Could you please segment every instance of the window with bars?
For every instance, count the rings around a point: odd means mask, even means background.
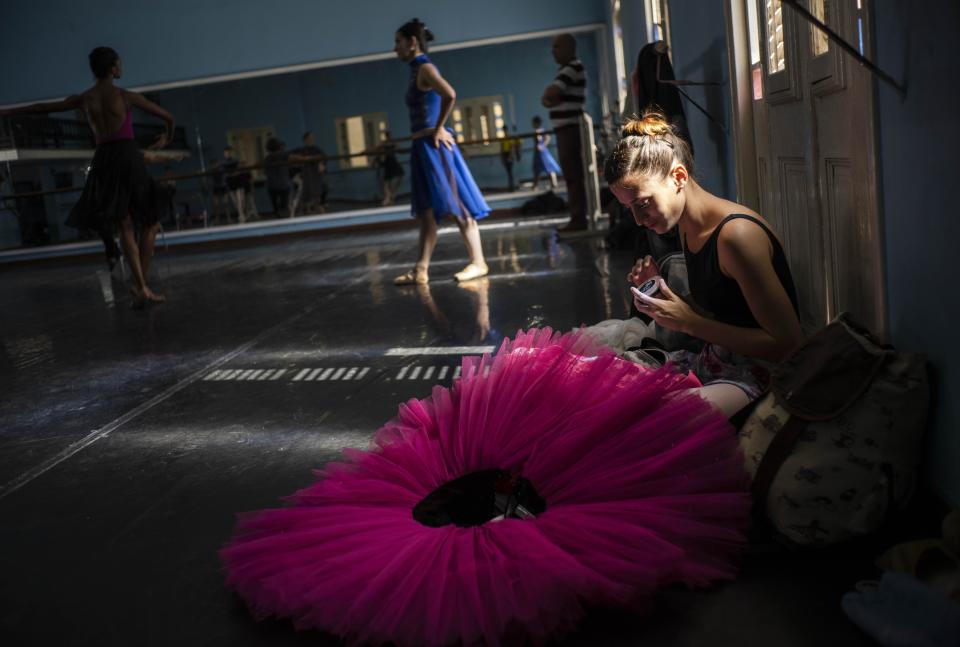
[[[497,144],[496,140],[503,137],[506,130],[502,95],[464,99],[458,99],[452,114],[452,125],[458,143],[474,142],[469,146],[471,150],[485,152],[496,148]]]
[[[745,0],[746,7],[748,34],[750,54],[751,79],[753,99],[756,101],[763,99],[763,84],[760,45],[760,35],[757,16],[757,0]]]
[[[388,128],[386,113],[378,112],[338,118],[334,121],[337,135],[338,153],[342,155],[354,155],[375,149],[381,143],[385,141]],[[359,155],[341,160],[340,168],[366,168],[373,165],[373,157]]]
[[[783,9],[781,0],[765,0],[765,8],[768,62],[767,60],[768,74],[774,74],[786,69],[783,15]]]
[[[811,50],[814,57],[827,53],[829,50],[829,37],[821,30],[811,25],[810,31],[811,41]],[[829,0],[810,0],[810,12],[819,20],[823,23],[829,25],[829,15],[828,8]]]

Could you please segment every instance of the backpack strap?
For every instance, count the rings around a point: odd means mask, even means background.
[[[769,490],[779,470],[789,455],[797,441],[808,425],[808,421],[802,419],[792,414],[784,425],[773,438],[758,466],[751,489],[756,509],[764,510]]]

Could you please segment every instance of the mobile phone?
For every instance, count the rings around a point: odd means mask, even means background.
[[[638,297],[642,294],[651,297],[657,294],[660,288],[659,277],[655,277],[647,280],[638,287],[636,286],[631,286],[630,290],[634,295]]]

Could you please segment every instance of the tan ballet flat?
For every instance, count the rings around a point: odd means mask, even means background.
[[[480,266],[470,263],[462,270],[454,275],[456,280],[459,282],[467,281],[479,278],[487,275],[489,271],[487,265]]]
[[[427,273],[418,271],[414,269],[406,272],[394,278],[393,283],[399,286],[403,285],[426,284],[430,281]]]

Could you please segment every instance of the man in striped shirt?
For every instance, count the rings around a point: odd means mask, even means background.
[[[547,86],[542,98],[542,104],[550,110],[550,116],[556,138],[559,160],[567,188],[570,217],[570,222],[559,231],[563,233],[586,230],[587,226],[585,189],[579,128],[579,122],[585,101],[586,79],[583,64],[576,56],[576,40],[572,34],[566,33],[557,36],[553,41],[552,52],[555,60],[561,67],[553,82]]]

